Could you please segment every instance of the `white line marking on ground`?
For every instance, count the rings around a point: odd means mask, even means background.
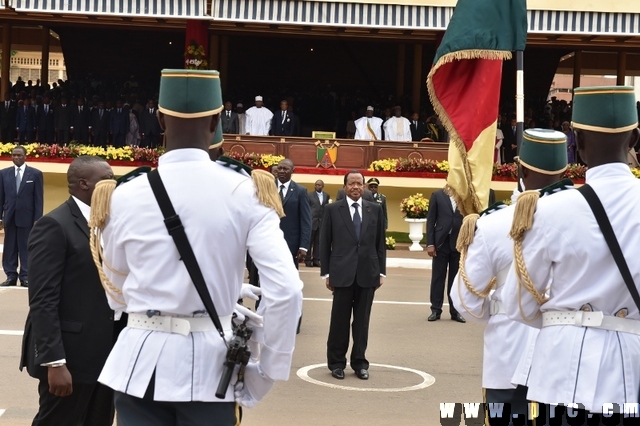
[[[332,383],[327,383],[312,378],[307,374],[311,370],[319,368],[326,368],[326,364],[316,364],[300,368],[297,372],[297,374],[301,379],[310,383],[335,389],[339,389],[352,391],[373,392],[402,392],[423,389],[432,385],[436,382],[435,378],[429,374],[418,370],[405,367],[396,366],[381,364],[370,364],[370,367],[379,367],[400,370],[410,372],[419,375],[423,380],[420,384],[399,388],[364,388],[345,386]]]
[[[373,303],[376,304],[380,304],[403,305],[414,305],[429,306],[432,304],[429,302],[415,302],[393,301],[378,301],[374,300]],[[333,299],[328,298],[305,298],[302,300],[307,301],[333,302]],[[444,303],[443,306],[449,306],[449,303]]]
[[[6,410],[4,409],[0,409],[0,417],[4,414]]]
[[[0,330],[0,335],[4,335],[21,336],[24,334],[23,330]]]
[[[432,270],[432,263],[431,259],[423,259],[401,258],[386,258],[386,268],[422,269],[427,270]],[[319,273],[320,268],[310,268],[306,269],[301,269],[300,272],[310,273],[309,272],[315,273]]]

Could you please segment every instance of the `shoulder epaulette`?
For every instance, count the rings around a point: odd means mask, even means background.
[[[134,179],[148,173],[153,169],[149,166],[141,166],[117,179],[116,180],[116,187],[124,183],[129,182]]]
[[[559,192],[563,191],[567,189],[575,189],[573,182],[567,178],[539,190],[541,198],[545,196],[552,195]]]
[[[509,206],[502,201],[500,201],[493,204],[483,211],[479,213],[479,217],[483,217],[490,214],[494,213],[507,207]]]
[[[220,156],[216,161],[216,163],[229,168],[241,174],[249,176],[252,174],[252,168],[243,163],[226,156]]]

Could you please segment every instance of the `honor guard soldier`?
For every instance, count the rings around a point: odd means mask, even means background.
[[[235,425],[238,420],[238,404],[250,408],[263,398],[277,380],[288,380],[302,298],[302,285],[279,227],[279,215],[282,211],[271,175],[261,171],[250,174],[230,159],[211,162],[207,151],[218,147],[222,141],[218,125],[222,102],[218,71],[162,70],[159,100],[159,119],[166,136],[167,150],[160,158],[158,170],[133,179],[111,191],[116,182],[99,186],[94,194],[91,224],[98,231],[103,228],[103,279],[112,309],[129,314],[128,325],[120,335],[98,381],[116,390],[115,402],[119,425]],[[253,353],[242,377],[235,383],[232,358],[236,343],[247,334],[232,333],[232,314],[240,295],[247,250],[261,272],[262,302],[258,313],[264,317],[264,328],[255,330],[252,337],[260,346],[260,354]],[[94,259],[100,254],[100,245],[94,243]],[[260,181],[253,174],[267,176]],[[101,240],[98,232],[93,241]]]
[[[376,178],[370,178],[367,182],[368,188],[373,195],[374,200],[382,207],[384,217],[385,225],[385,231],[388,227],[388,218],[387,211],[386,196],[378,192],[380,181]]]
[[[627,151],[639,141],[638,120],[633,86],[575,88],[572,126],[576,132],[576,144],[581,157],[589,166],[586,176],[586,185],[577,190],[566,191],[544,198],[514,214],[511,236],[514,240],[514,259],[503,293],[504,307],[509,318],[540,328],[533,355],[527,399],[546,404],[579,404],[578,417],[571,424],[594,424],[599,424],[597,416],[605,410],[611,413],[611,404],[638,403],[638,384],[640,380],[640,299],[636,287],[640,282],[640,264],[632,260],[638,245],[638,231],[640,227],[640,181],[633,176],[627,164]],[[548,406],[549,418],[558,413],[554,406]],[[523,193],[517,204],[518,208],[527,193]]]
[[[502,300],[503,286],[513,259],[513,241],[508,237],[516,205],[508,206],[499,201],[480,215],[466,215],[460,231],[457,248],[461,255],[460,268],[451,291],[451,297],[456,309],[467,319],[487,323],[484,334],[483,373],[482,379],[486,403],[505,403],[502,419],[488,419],[489,424],[503,424],[503,417],[517,414],[522,422],[515,424],[523,424],[528,414],[528,407],[526,382],[530,365],[527,348],[532,347],[538,334],[538,329],[507,318]],[[543,129],[529,129],[524,131],[519,162],[525,188],[544,188],[543,193],[553,193],[559,190],[573,187],[570,180],[559,181],[567,167],[566,136],[561,132]]]

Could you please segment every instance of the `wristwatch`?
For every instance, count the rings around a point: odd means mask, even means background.
[[[48,367],[57,368],[66,365],[66,363],[62,362],[57,362],[59,363],[53,363],[46,366]]]

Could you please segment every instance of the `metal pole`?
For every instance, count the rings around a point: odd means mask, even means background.
[[[523,65],[523,51],[516,51],[516,118],[517,122],[516,127],[517,154],[519,154],[522,143],[524,126],[524,85],[523,72],[524,74]],[[522,176],[520,168],[518,169],[518,190],[522,192],[521,181]]]

